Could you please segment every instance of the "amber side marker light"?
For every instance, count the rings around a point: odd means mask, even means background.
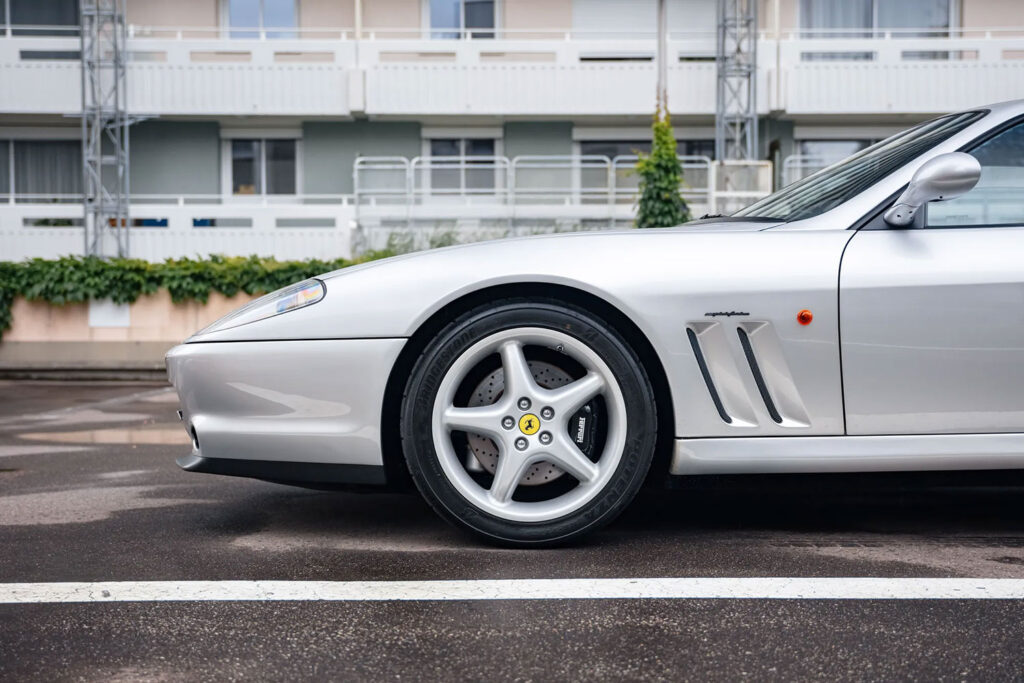
[[[797,315],[797,321],[802,325],[809,325],[813,319],[813,315],[811,311],[806,309],[800,310]]]

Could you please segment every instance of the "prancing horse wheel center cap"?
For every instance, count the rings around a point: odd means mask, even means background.
[[[540,428],[540,419],[535,415],[528,413],[522,416],[519,421],[519,428],[522,433],[529,436],[537,433]]]

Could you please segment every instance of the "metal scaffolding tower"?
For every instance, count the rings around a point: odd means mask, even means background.
[[[82,140],[83,194],[85,254],[104,256],[108,247],[116,245],[116,256],[127,256],[129,251],[128,215],[129,201],[129,144],[126,83],[126,41],[125,0],[80,0],[81,14],[82,114],[81,132]]]
[[[718,0],[719,14],[717,48],[716,150],[717,160],[757,160],[758,147],[757,136],[756,76],[757,0]]]

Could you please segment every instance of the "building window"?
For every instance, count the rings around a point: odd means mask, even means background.
[[[904,0],[900,2],[877,0],[800,0],[800,28],[809,33],[808,37],[863,37],[872,35],[873,30],[898,30],[905,36],[946,36],[952,23],[952,0]],[[922,29],[918,32],[902,33],[906,29]]]
[[[13,176],[11,172],[13,167],[12,144],[6,140],[0,140],[0,201],[8,201],[14,193]]]
[[[823,160],[826,166],[846,158],[866,148],[875,142],[874,140],[800,140],[799,145],[799,154]]]
[[[470,38],[495,38],[494,29],[496,25],[495,0],[427,0],[429,4],[430,36],[435,39],[456,39],[461,37],[464,31]]]
[[[295,195],[297,188],[297,141],[293,139],[232,139],[230,143],[230,181],[233,195]]]
[[[226,4],[227,22],[230,28],[230,38],[258,39],[263,31],[267,38],[297,38],[298,15],[297,0],[224,0]]]
[[[81,143],[76,140],[15,140],[7,144],[10,156],[6,173],[0,173],[0,178],[6,178],[5,191],[13,186],[13,192],[23,201],[81,202],[82,178]]]
[[[899,2],[879,0],[800,0],[800,25],[806,38],[853,38],[870,37],[884,30],[898,31],[900,37],[947,37],[953,22],[953,0],[906,0]],[[825,52],[803,52],[800,57],[804,61],[870,61],[876,57],[873,51]],[[949,53],[941,51],[903,52],[902,59],[949,59]]]
[[[79,35],[80,16],[78,0],[0,0],[3,5],[5,23],[14,26],[29,26],[41,28],[17,28],[12,30],[12,35],[41,35],[74,37]]]
[[[429,141],[430,171],[430,185],[432,193],[449,194],[493,190],[496,186],[496,140],[491,138],[434,138]]]

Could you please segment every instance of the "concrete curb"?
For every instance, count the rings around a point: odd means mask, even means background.
[[[42,380],[65,381],[167,381],[166,371],[162,364],[116,365],[83,365],[61,364],[35,365],[7,363],[0,365],[0,379]]]

